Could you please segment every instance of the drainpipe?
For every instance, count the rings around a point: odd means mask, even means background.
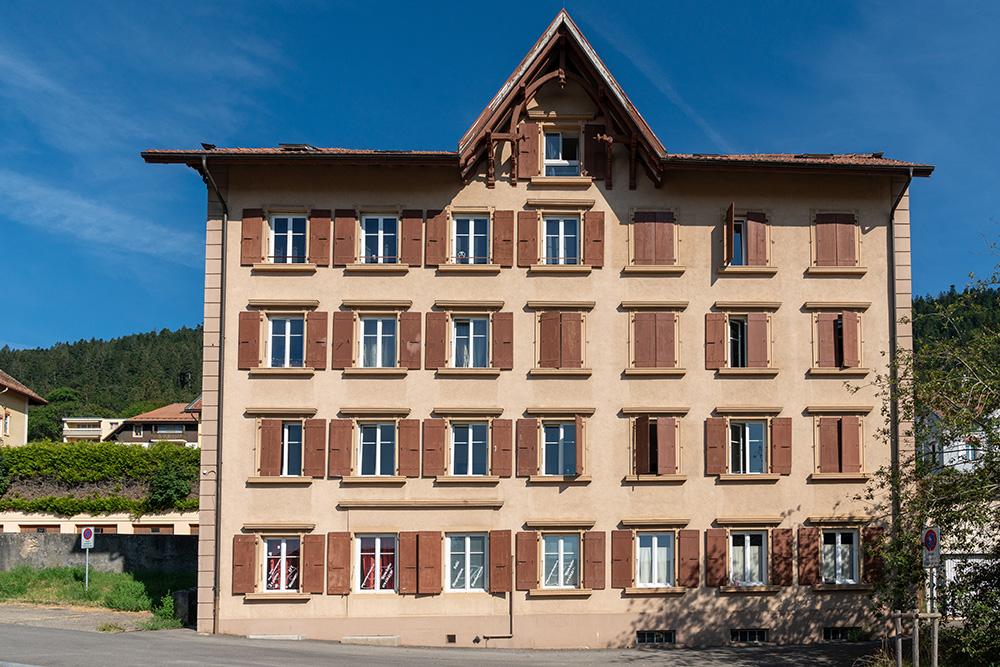
[[[483,635],[484,643],[484,648],[488,648],[488,642],[492,639],[512,639],[514,635],[514,616],[513,605],[514,591],[509,591],[507,595],[509,603],[509,633],[505,635]]]

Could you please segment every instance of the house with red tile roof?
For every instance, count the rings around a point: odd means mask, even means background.
[[[123,420],[120,426],[110,433],[104,440],[124,443],[148,445],[156,442],[165,441],[194,446],[198,445],[199,421],[193,412],[187,409],[194,404],[184,403],[175,403]]]
[[[26,386],[2,370],[0,370],[0,446],[20,446],[26,444],[28,428],[28,405],[40,406],[48,404],[43,398]]]

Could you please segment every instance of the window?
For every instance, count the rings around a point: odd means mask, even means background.
[[[304,263],[306,259],[306,218],[302,216],[271,216],[269,260],[274,263]]]
[[[3,418],[3,435],[9,436],[10,432],[10,427],[11,413],[5,410]]]
[[[447,562],[449,563],[448,590],[455,591],[487,591],[486,570],[487,534],[466,534],[464,535],[449,535],[447,539]]]
[[[746,262],[746,239],[745,232],[746,218],[735,218],[733,225],[732,248],[732,259],[729,265],[738,266],[743,266]]]
[[[638,587],[669,587],[674,585],[674,533],[638,533],[637,562],[636,582]]]
[[[568,421],[566,422],[543,422],[543,475],[575,475],[577,470],[576,451],[576,422]]]
[[[543,259],[543,264],[554,265],[575,265],[580,264],[580,217],[557,217],[545,216],[543,220],[545,233],[545,255]]]
[[[138,438],[142,437],[143,433],[143,428],[141,424],[134,424],[133,427],[133,437]]]
[[[453,338],[452,342],[453,358],[453,364],[455,368],[489,368],[489,317],[453,317],[452,322]]]
[[[822,556],[822,574],[824,583],[839,584],[853,584],[858,582],[857,549],[857,533],[853,530],[840,531],[836,530],[823,531]]]
[[[770,330],[772,317],[767,313],[752,313],[708,313],[706,317],[705,344],[705,369],[742,368],[752,369],[757,368],[771,369]]]
[[[815,216],[814,235],[815,239],[813,260],[816,267],[858,267],[858,233],[855,215],[848,213],[820,213]]]
[[[730,463],[729,473],[734,474],[745,474],[764,473],[768,472],[766,451],[767,447],[766,439],[767,425],[765,421],[738,421],[734,420],[729,423]]]
[[[766,213],[758,211],[748,211],[737,214],[733,203],[726,212],[725,229],[725,264],[732,267],[755,266],[768,266],[768,261],[768,230]]]
[[[768,629],[731,629],[731,642],[736,643],[763,643],[768,641]]]
[[[675,644],[675,632],[672,630],[667,630],[647,631],[637,631],[636,636],[636,645],[650,645]]]
[[[672,312],[643,312],[632,313],[631,360],[632,368],[650,369],[661,368],[678,368],[677,314]]]
[[[841,313],[816,313],[814,320],[814,367],[819,368],[856,368],[860,366],[860,316],[854,311],[845,311]]]
[[[536,354],[536,367],[543,369],[580,369],[584,367],[585,315],[579,312],[564,312],[548,310],[538,313],[538,320]]]
[[[361,317],[361,366],[367,368],[392,368],[397,366],[397,319],[393,317]]]
[[[273,316],[269,318],[268,357],[271,368],[299,368],[304,366],[304,334],[305,322],[304,317],[299,316],[289,317],[279,317]]]
[[[728,321],[728,367],[737,368],[747,367],[747,320],[745,316],[729,316]]]
[[[451,475],[487,475],[489,470],[488,441],[488,424],[484,422],[473,422],[469,423],[452,423]]]
[[[301,421],[284,421],[282,425],[282,441],[281,476],[302,476],[303,437],[303,427]]]
[[[580,534],[548,534],[543,536],[543,571],[542,588],[566,588],[571,589],[580,587]]]
[[[157,433],[161,433],[174,434],[183,433],[185,427],[181,424],[158,424],[154,427]]]
[[[818,417],[818,452],[819,456],[818,469],[820,473],[861,473],[861,419],[856,416],[846,416],[838,417]]]
[[[265,540],[266,550],[266,572],[265,591],[298,591],[300,579],[300,542],[298,538],[269,538]]]
[[[545,176],[580,176],[580,144],[578,132],[545,132],[544,157]]]
[[[362,250],[361,263],[372,264],[393,264],[398,263],[398,221],[396,216],[368,215],[363,215],[361,220],[362,236]]]
[[[660,474],[677,474],[677,419],[669,417],[654,417],[643,415],[635,418],[634,425],[634,470],[636,475]]]
[[[636,266],[676,266],[676,230],[674,213],[669,211],[637,211],[633,213],[631,230],[632,252],[632,263]]]
[[[489,253],[489,217],[469,216],[454,217],[453,255],[452,260],[454,264],[488,264],[490,260]]]
[[[397,539],[395,535],[361,535],[356,541],[358,545],[358,552],[357,561],[360,565],[359,570],[358,591],[394,591],[396,587],[396,567]]]
[[[860,627],[824,627],[823,631],[824,637],[824,641],[834,641],[838,642],[845,641],[854,641],[852,642],[862,641],[864,636]]]
[[[393,476],[396,472],[395,458],[396,454],[396,425],[392,422],[385,423],[363,423],[359,425],[360,436],[359,467],[361,475],[370,476]]]
[[[730,537],[730,580],[732,585],[762,585],[766,584],[767,558],[766,551],[767,534],[763,532],[731,532]]]

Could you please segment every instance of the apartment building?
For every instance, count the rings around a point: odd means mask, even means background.
[[[561,11],[453,151],[361,151],[287,144],[270,149],[147,150],[147,163],[186,164],[202,174],[208,194],[198,629],[229,634],[300,634],[311,638],[390,637],[407,644],[519,647],[620,646],[651,643],[808,642],[835,638],[876,621],[867,615],[865,594],[881,563],[864,545],[878,543],[882,530],[854,499],[874,471],[889,462],[894,447],[877,438],[881,405],[868,381],[885,366],[884,350],[910,346],[910,327],[897,321],[910,310],[909,184],[933,168],[874,155],[680,155],[668,153],[566,13]]]
[[[85,441],[100,442],[118,428],[123,423],[123,418],[77,417],[63,417],[62,422],[63,442],[72,442]]]

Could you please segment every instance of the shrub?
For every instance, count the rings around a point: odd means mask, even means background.
[[[152,473],[149,485],[149,502],[151,507],[157,509],[164,509],[176,506],[178,502],[186,498],[191,490],[191,479],[181,464],[175,461],[169,461],[159,465]]]
[[[145,586],[140,582],[129,579],[116,583],[109,593],[104,597],[103,604],[108,608],[121,611],[150,611],[152,602],[146,592]]]
[[[0,448],[0,497],[8,490],[10,484],[9,467],[6,461],[5,452],[5,448]]]

